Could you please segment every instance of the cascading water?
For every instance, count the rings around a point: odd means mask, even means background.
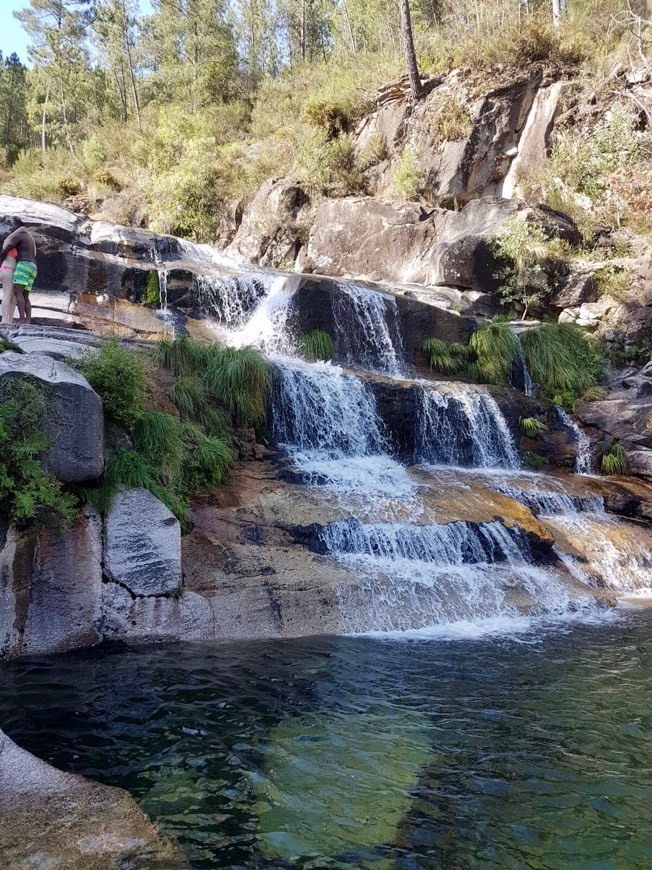
[[[197,288],[197,296],[201,310],[213,317],[221,324],[230,329],[238,328],[243,326],[267,291],[265,284],[260,278],[245,276],[232,276],[199,275],[195,277]]]
[[[394,376],[405,374],[404,354],[398,306],[394,297],[389,294],[383,294],[349,282],[338,282],[340,293],[333,298],[333,315],[336,334],[335,338],[337,358],[344,364],[360,367]]]
[[[592,470],[591,443],[589,438],[561,407],[556,406],[556,412],[562,425],[563,425],[572,431],[575,440],[577,444],[577,450],[574,469],[577,474],[590,474]]]
[[[167,270],[159,252],[154,246],[152,249],[152,259],[157,271],[159,290],[159,312],[166,314],[168,310],[167,277]]]
[[[520,468],[520,461],[509,428],[495,400],[486,392],[481,389],[463,385],[446,384],[435,387],[423,387],[420,394],[414,454],[414,462],[437,465],[468,466],[484,468]]]

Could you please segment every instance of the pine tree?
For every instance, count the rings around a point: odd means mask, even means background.
[[[27,69],[21,62],[17,54],[13,53],[3,61],[1,52],[0,55],[0,143],[4,148],[8,161],[12,163],[20,149],[26,145],[29,135],[27,116]]]
[[[140,129],[141,124],[140,109],[141,105],[139,73],[138,69],[139,51],[137,33],[137,26],[139,9],[135,0],[99,0],[95,8],[95,16],[93,22],[93,29],[97,35],[102,64],[108,75],[109,85],[117,103],[119,117],[124,122],[135,116]]]

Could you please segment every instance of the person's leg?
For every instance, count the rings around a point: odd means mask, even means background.
[[[26,319],[26,323],[31,324],[32,308],[30,298],[30,292],[26,288],[25,295],[25,303]]]
[[[26,293],[24,285],[14,284],[14,293],[19,314],[19,323],[26,323]]]
[[[16,306],[12,278],[8,278],[2,281],[3,295],[2,300],[1,317],[2,323],[13,323],[14,310]]]

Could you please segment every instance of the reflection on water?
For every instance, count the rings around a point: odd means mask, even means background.
[[[128,789],[165,829],[179,838],[194,866],[217,868],[524,868],[646,868],[652,866],[652,614],[634,611],[610,626],[570,625],[566,632],[468,641],[402,641],[367,638],[325,638],[87,653],[1,666],[3,697],[0,724],[21,745],[59,766]]]

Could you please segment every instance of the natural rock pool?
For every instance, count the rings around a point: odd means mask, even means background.
[[[406,640],[342,637],[87,652],[0,666],[3,691],[0,725],[20,745],[57,766],[128,790],[165,831],[178,837],[192,866],[215,868],[524,868],[642,868],[652,866],[652,612],[623,611],[597,624],[574,624],[505,637]]]

